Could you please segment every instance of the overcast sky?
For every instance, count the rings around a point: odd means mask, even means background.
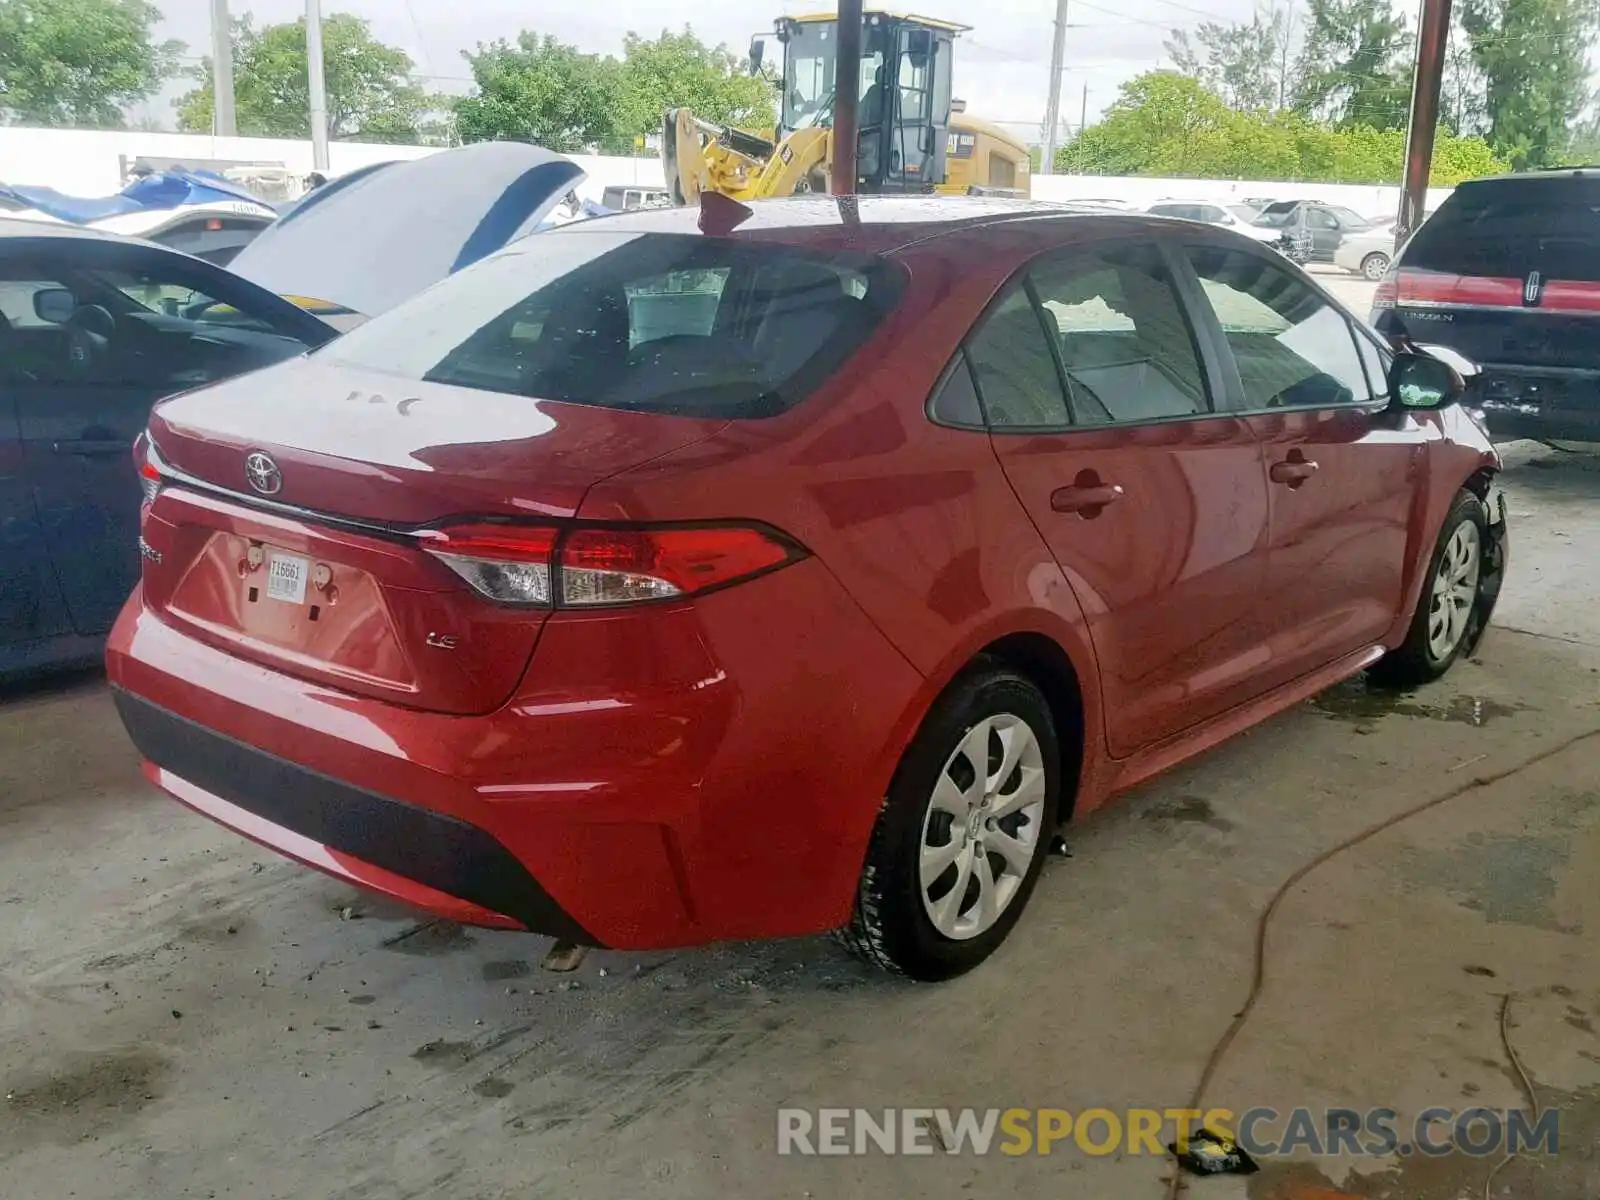
[[[380,40],[403,47],[438,90],[462,90],[468,71],[459,51],[499,37],[511,38],[524,28],[552,34],[587,51],[620,54],[623,35],[630,30],[651,36],[689,21],[701,38],[743,49],[752,34],[770,30],[772,17],[831,7],[815,0],[640,0],[586,6],[534,0],[323,0],[324,15],[343,10],[367,18]],[[1017,132],[1035,137],[1045,102],[1054,0],[910,0],[902,7],[976,27],[958,41],[954,87],[975,115],[1018,125]],[[1086,84],[1090,120],[1114,98],[1119,82],[1163,63],[1162,41],[1172,27],[1193,25],[1207,19],[1248,18],[1251,0],[1070,0],[1062,119],[1077,123]],[[208,51],[210,0],[156,0],[166,18],[162,34],[186,41],[196,56]],[[254,14],[258,25],[292,19],[305,11],[302,0],[229,0],[233,15]],[[171,124],[171,111],[164,98],[152,114]]]

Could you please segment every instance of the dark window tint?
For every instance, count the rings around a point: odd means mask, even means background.
[[[1309,209],[1306,214],[1307,224],[1312,227],[1327,230],[1335,230],[1340,228],[1340,223],[1332,213],[1321,209]]]
[[[1001,302],[991,310],[966,348],[991,427],[996,428],[1063,427],[1070,421],[1059,376],[1038,312],[1022,287],[1013,287]]]
[[[971,372],[964,353],[959,353],[948,368],[936,391],[932,406],[932,415],[939,423],[964,428],[984,428],[983,412],[975,388]]]
[[[811,252],[800,248],[696,236],[571,229],[538,234],[463,272],[352,332],[328,349],[330,359],[444,384],[591,405],[675,414],[733,417],[769,416],[796,403],[830,375],[870,334],[898,295],[900,275],[879,257]]]
[[[1130,422],[1194,415],[1208,410],[1202,367],[1188,321],[1160,253],[1151,246],[1130,246],[1062,258],[1041,264],[1030,271],[1032,282],[1050,325],[1056,333],[1074,417],[1079,424]]]
[[[1402,252],[1402,266],[1463,275],[1522,278],[1535,269],[1553,278],[1600,280],[1600,189],[1581,179],[1512,179],[1483,184],[1460,186],[1412,237]]]
[[[1340,405],[1370,399],[1370,391],[1352,327],[1345,316],[1294,274],[1250,253],[1207,247],[1191,247],[1188,252],[1239,369],[1246,411]]]
[[[1353,210],[1342,206],[1330,206],[1327,211],[1333,216],[1337,225],[1349,231],[1357,231],[1366,229],[1371,227],[1371,222]]]
[[[201,385],[294,356],[307,349],[291,309],[286,315],[273,300],[241,285],[215,288],[229,293],[227,300],[201,290],[181,256],[163,254],[148,258],[149,266],[113,267],[90,261],[76,262],[64,254],[36,261],[13,259],[0,264],[0,312],[10,329],[6,356],[11,371],[38,382],[122,386],[168,392]],[[50,303],[35,303],[42,292]],[[253,293],[257,303],[240,298]]]

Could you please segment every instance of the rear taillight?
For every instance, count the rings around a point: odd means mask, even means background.
[[[1373,312],[1395,308],[1399,297],[1399,283],[1398,268],[1392,264],[1376,287],[1371,303]]]
[[[502,603],[528,606],[549,607],[552,600],[552,560],[557,534],[553,528],[487,524],[462,526],[427,532],[423,546],[483,595]]]
[[[567,527],[477,524],[449,526],[419,534],[423,547],[484,596],[501,603],[543,607],[597,607],[684,598],[755,577],[801,557],[801,551],[786,539],[760,528],[742,525],[642,528]]]
[[[144,506],[148,506],[155,501],[163,485],[162,461],[146,431],[141,433],[135,440],[133,453],[142,492]]]

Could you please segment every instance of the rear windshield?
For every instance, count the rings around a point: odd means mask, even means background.
[[[1521,278],[1536,270],[1552,278],[1600,280],[1600,191],[1586,182],[1555,180],[1512,180],[1492,185],[1465,185],[1454,192],[1415,234],[1402,253],[1402,266],[1464,275]]]
[[[897,299],[902,273],[882,258],[691,235],[639,233],[575,227],[537,234],[451,278],[334,342],[325,356],[334,361],[443,384],[605,407],[690,416],[760,417],[787,409],[817,387],[864,341]]]

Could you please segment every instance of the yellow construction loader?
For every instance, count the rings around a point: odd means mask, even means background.
[[[951,99],[954,39],[970,27],[922,17],[872,11],[864,14],[856,192],[1029,195],[1030,154],[1026,145],[993,125],[966,115],[962,101]],[[702,120],[685,107],[667,111],[660,152],[668,188],[676,203],[695,205],[701,192],[714,191],[738,200],[829,191],[838,18],[833,13],[778,19],[773,36],[783,50],[779,126],[754,133]],[[766,38],[756,38],[750,48],[751,72],[761,71]]]

